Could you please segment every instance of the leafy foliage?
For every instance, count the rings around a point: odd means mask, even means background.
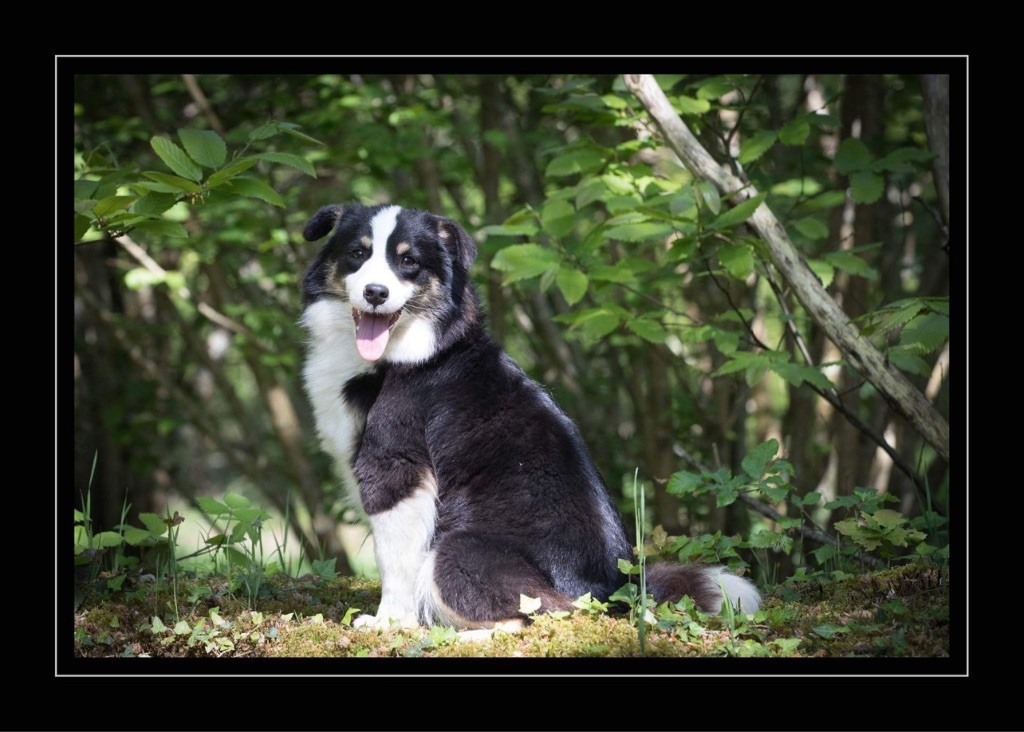
[[[836,394],[849,411],[894,430],[882,398],[829,345],[773,268],[747,222],[759,204],[776,213],[808,264],[869,338],[922,389],[936,380],[936,404],[947,414],[948,270],[931,208],[936,205],[917,77],[698,75],[682,73],[658,77],[672,103],[713,155],[745,176],[758,195],[728,197],[680,167],[617,76],[443,76],[198,77],[214,115],[198,110],[180,77],[143,75],[119,85],[88,75],[76,80],[74,234],[76,257],[76,488],[87,486],[95,449],[105,445],[94,489],[98,504],[76,526],[76,560],[95,583],[159,565],[166,577],[175,551],[162,495],[181,496],[215,521],[202,557],[230,574],[230,589],[256,598],[270,572],[258,555],[262,522],[285,515],[288,527],[321,578],[351,571],[333,525],[357,519],[317,442],[297,384],[301,353],[299,280],[314,250],[300,237],[303,223],[319,205],[354,199],[427,208],[460,220],[481,244],[475,271],[497,339],[574,419],[627,519],[636,512],[630,487],[635,465],[648,488],[647,551],[688,561],[722,562],[790,590],[820,572],[853,572],[856,552],[872,552],[892,563],[914,553],[939,561],[947,540],[939,515],[920,506],[919,489],[896,467],[883,466],[872,443],[814,393]],[[928,484],[936,506],[946,505],[950,488],[944,464],[914,435],[899,428],[898,450]],[[839,548],[807,545],[795,522],[825,528],[842,542]],[[899,496],[911,507],[904,524],[876,525],[878,512],[896,509],[883,495]],[[784,517],[780,521],[751,510],[741,495],[761,501]],[[224,491],[252,497],[252,506],[230,505]],[[685,471],[684,453],[715,469]]]

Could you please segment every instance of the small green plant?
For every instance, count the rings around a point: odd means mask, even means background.
[[[211,522],[211,531],[204,542],[214,551],[215,564],[219,556],[224,556],[228,576],[244,586],[249,607],[253,607],[266,573],[266,567],[262,537],[263,524],[270,518],[270,513],[252,505],[250,500],[236,493],[226,493],[222,502],[209,497],[198,497],[197,503]]]
[[[890,559],[899,555],[898,548],[907,548],[911,543],[918,544],[926,539],[925,533],[912,527],[905,516],[890,509],[878,509],[873,513],[860,511],[860,521],[856,518],[849,518],[838,522],[834,525],[837,531],[850,539],[859,547],[865,550],[879,553],[882,557]]]

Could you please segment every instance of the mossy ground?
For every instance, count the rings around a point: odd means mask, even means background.
[[[171,584],[127,578],[119,591],[108,590],[102,577],[88,590],[75,615],[75,653],[81,656],[344,656],[367,657],[398,656],[637,656],[640,652],[636,630],[624,613],[592,614],[578,612],[561,619],[543,616],[518,633],[495,632],[491,639],[467,641],[445,628],[358,632],[344,623],[355,611],[373,612],[379,600],[379,584],[352,578],[323,579],[310,575],[297,579],[277,575],[266,579],[251,606],[244,592],[227,593],[223,577],[182,578],[178,584],[178,615],[174,610]],[[949,654],[947,569],[918,563],[823,583],[811,583],[767,597],[761,612],[729,622],[721,617],[677,615],[648,628],[647,654],[653,656],[944,656]]]

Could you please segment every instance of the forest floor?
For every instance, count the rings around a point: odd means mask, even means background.
[[[266,577],[251,602],[243,589],[229,593],[223,575],[178,579],[176,614],[173,584],[141,576],[127,578],[117,590],[107,588],[102,575],[81,595],[75,615],[74,654],[85,657],[180,657],[184,656],[239,657],[302,656],[306,657],[493,656],[640,656],[637,630],[624,612],[583,609],[563,617],[539,616],[524,631],[512,632],[495,631],[490,638],[469,640],[448,628],[377,631],[355,630],[349,626],[355,614],[375,611],[379,598],[379,583],[349,577],[323,578],[313,575],[293,579],[280,574]],[[648,656],[947,656],[949,652],[948,568],[920,563],[865,574],[781,588],[767,599],[757,614],[727,618],[661,608],[656,626],[649,623],[645,649]]]

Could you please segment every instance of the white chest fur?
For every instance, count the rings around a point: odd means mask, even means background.
[[[321,446],[335,461],[351,506],[362,513],[358,484],[352,470],[352,454],[358,437],[364,426],[363,416],[347,404],[342,395],[342,387],[351,379],[370,370],[370,365],[360,357],[355,347],[354,326],[349,308],[339,300],[325,299],[311,304],[302,314],[302,323],[311,336],[303,373],[306,391],[312,405]]]
[[[340,476],[344,482],[350,505],[362,513],[363,509],[357,481],[352,468],[352,458],[356,443],[365,425],[364,416],[348,405],[342,394],[342,387],[351,379],[369,371],[371,366],[359,356],[355,346],[352,318],[346,305],[336,300],[321,300],[310,305],[303,314],[302,323],[311,337],[303,373],[306,391],[313,407],[317,430],[323,449],[334,458]],[[436,518],[437,486],[432,472],[427,471],[409,497],[388,510],[369,517],[374,537],[374,551],[382,581],[382,599],[376,616],[359,616],[356,626],[385,627],[393,620],[405,625],[415,625],[420,614],[416,596],[417,584],[432,586],[432,570],[426,580],[420,578],[427,561]],[[408,331],[407,326],[398,335]]]

